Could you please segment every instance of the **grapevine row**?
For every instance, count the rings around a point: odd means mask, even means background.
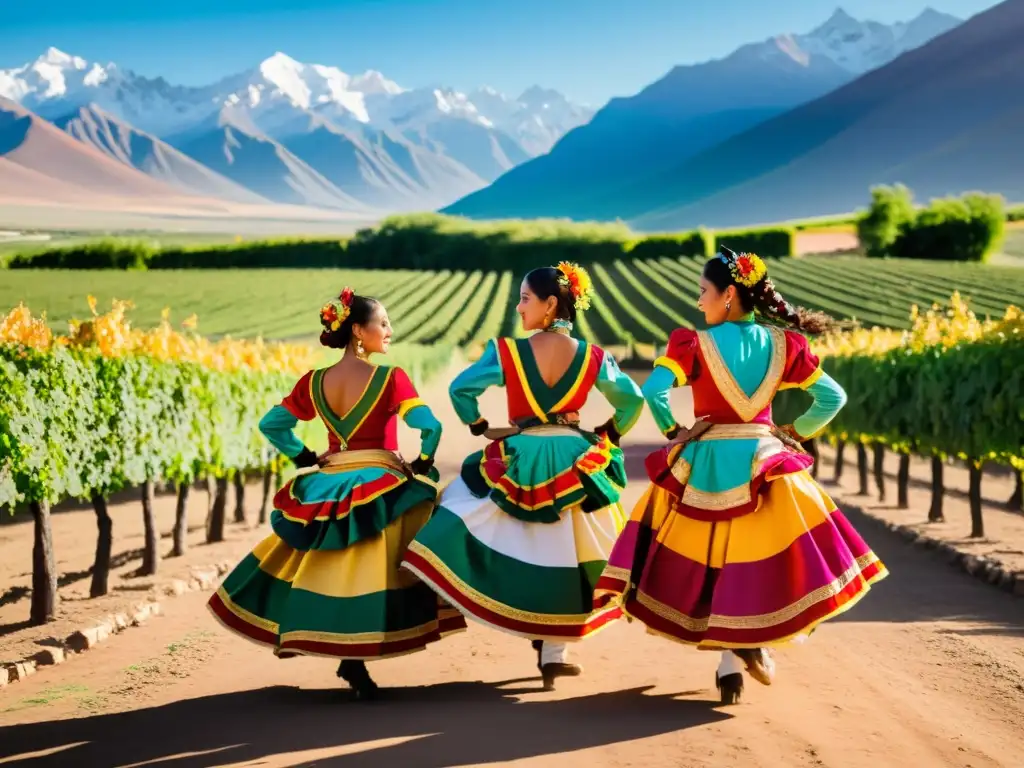
[[[172,556],[185,553],[187,498],[196,479],[211,478],[215,492],[206,534],[208,542],[223,540],[228,484],[233,478],[237,493],[247,472],[277,473],[281,460],[260,436],[258,421],[293,385],[297,377],[317,364],[323,350],[303,344],[204,338],[194,332],[195,318],[186,321],[184,331],[172,328],[167,311],[156,329],[138,331],[127,321],[128,302],[115,302],[111,311],[99,315],[90,296],[92,318],[71,324],[67,335],[57,337],[46,322],[21,305],[0,320],[0,440],[0,508],[27,504],[34,517],[38,557],[34,557],[31,618],[38,624],[54,617],[58,603],[56,568],[49,505],[66,498],[89,499],[95,508],[99,532],[90,596],[108,593],[112,528],[106,500],[113,493],[128,487],[141,487],[146,536],[141,574],[156,573],[161,553],[152,509],[154,484],[160,479],[177,487],[179,495]],[[406,344],[395,357],[414,379],[430,375],[449,363],[452,348],[439,344],[425,349]],[[307,444],[317,445],[314,422],[304,423],[299,432]],[[265,522],[272,482],[267,477],[260,521]]]

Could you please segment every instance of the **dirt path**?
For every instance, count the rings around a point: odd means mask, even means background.
[[[852,515],[893,573],[855,611],[817,631],[808,643],[780,653],[780,676],[772,688],[750,687],[743,705],[725,710],[713,707],[715,658],[644,634],[641,627],[620,622],[575,650],[586,675],[560,683],[557,692],[541,692],[531,648],[522,640],[475,627],[427,652],[372,665],[373,675],[388,688],[386,699],[370,706],[351,703],[333,675],[335,665],[325,659],[276,660],[262,649],[227,634],[206,615],[202,593],[167,602],[166,614],[78,659],[0,692],[0,765],[192,768],[196,766],[344,766],[432,768],[487,765],[697,767],[733,766],[798,767],[1024,766],[1024,603],[959,574],[927,553],[908,547]],[[443,472],[449,476],[474,442],[458,429],[436,392],[428,395],[447,425]],[[640,462],[655,429],[646,414],[627,450],[631,471],[630,504],[643,488]],[[584,416],[596,422],[607,408],[588,406]],[[500,412],[501,396],[488,397],[486,412]]]

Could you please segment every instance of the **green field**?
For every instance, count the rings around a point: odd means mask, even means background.
[[[310,339],[318,334],[317,308],[346,284],[385,301],[401,341],[427,344],[473,345],[496,335],[515,334],[518,325],[514,312],[519,277],[510,273],[323,270],[82,271],[21,270],[0,272],[0,310],[5,311],[23,300],[35,312],[45,311],[54,325],[87,314],[86,294],[94,294],[105,309],[113,298],[130,299],[138,306],[131,318],[142,327],[157,323],[162,307],[172,308],[172,317],[179,320],[194,312],[199,316],[199,330],[205,334],[280,339]],[[910,306],[946,301],[953,290],[959,290],[980,314],[1001,315],[1009,303],[1020,303],[1024,292],[1024,268],[955,263],[870,260],[858,257],[810,257],[773,261],[769,269],[779,288],[792,302],[871,325],[906,328]],[[582,317],[578,329],[589,340],[608,345],[662,342],[676,326],[701,326],[702,318],[696,306],[701,260],[667,258],[619,262],[591,267],[596,293],[593,308]]]

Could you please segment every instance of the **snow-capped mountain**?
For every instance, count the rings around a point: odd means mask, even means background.
[[[258,124],[266,123],[268,128],[283,120],[287,122],[286,114],[316,110],[332,119],[346,122],[368,124],[372,122],[367,101],[381,100],[385,103],[406,90],[377,72],[367,72],[362,75],[352,76],[335,67],[301,63],[279,51],[263,61],[251,71],[227,78],[212,87],[219,103],[243,107],[249,110]]]
[[[272,134],[294,122],[297,116],[312,112],[334,123],[371,126],[380,129],[419,127],[432,120],[457,118],[495,130],[506,130],[515,139],[518,125],[530,119],[531,108],[549,133],[560,135],[590,118],[592,111],[571,103],[558,93],[537,88],[527,92],[547,94],[547,100],[534,102],[509,99],[488,88],[477,92],[497,95],[485,105],[476,103],[470,95],[440,86],[408,90],[373,69],[354,76],[332,66],[302,63],[279,51],[248,71],[233,75],[205,87],[172,86],[161,78],[150,79],[122,69],[113,63],[101,64],[51,48],[34,61],[17,68],[0,71],[0,94],[47,118],[62,116],[91,103],[147,132],[163,137],[180,133],[226,107],[245,109],[260,128]]]
[[[590,107],[573,103],[557,91],[534,86],[515,99],[488,87],[473,91],[468,97],[476,107],[506,133],[516,138],[528,153],[535,156],[548,152],[557,140],[571,129],[587,123],[595,113]]]
[[[145,77],[112,63],[91,62],[51,47],[31,63],[0,71],[0,94],[118,162],[187,191],[228,190],[235,199],[251,192],[266,200],[344,209],[411,210],[440,207],[477,191],[452,209],[474,215],[577,215],[579,201],[619,188],[624,178],[642,176],[701,151],[772,116],[824,94],[957,26],[959,20],[929,9],[911,21],[890,25],[856,20],[840,9],[821,25],[806,34],[788,34],[745,45],[722,59],[676,68],[633,97],[613,100],[598,114],[550,89],[533,86],[515,98],[486,87],[464,93],[442,85],[407,89],[374,69],[353,75],[331,65],[300,62],[280,51],[250,68],[198,88],[174,85],[159,77]]]
[[[890,25],[854,19],[839,8],[825,22],[805,34],[781,34],[762,41],[745,44],[721,58],[696,64],[677,66],[633,96],[612,99],[589,122],[560,138],[551,150],[517,166],[489,186],[448,207],[447,212],[481,218],[553,216],[614,219],[625,198],[637,196],[631,184],[642,188],[645,180],[794,107],[820,97],[960,25],[960,20],[929,9],[910,21]],[[520,97],[531,117],[544,113],[537,104],[554,104],[555,100],[536,88]]]
[[[209,166],[217,173],[273,201],[321,204],[330,197],[331,208],[355,199],[376,207],[410,209],[441,206],[483,186],[516,165],[548,150],[563,133],[587,121],[594,114],[554,91],[534,88],[515,100],[487,88],[470,95],[442,86],[407,89],[373,69],[353,76],[334,66],[302,63],[279,51],[250,69],[202,87],[173,86],[161,78],[147,78],[109,63],[94,62],[50,48],[34,62],[0,72],[0,93],[85,141],[87,133],[96,144],[95,123],[118,126],[122,135],[137,134],[164,141],[172,147]],[[116,141],[107,139],[105,151],[128,165],[137,154],[110,150]],[[83,121],[70,119],[85,110],[90,116],[90,131],[83,130]],[[290,153],[292,147],[301,148],[305,162]],[[137,169],[154,174],[155,163]]]
[[[11,99],[47,119],[61,118],[86,105],[94,105],[142,130],[160,136],[204,118],[216,109],[215,94],[207,89],[173,86],[161,78],[149,79],[121,69],[114,63],[89,62],[51,47],[36,60],[17,68],[0,71],[0,96]]]
[[[886,25],[875,21],[855,19],[842,8],[837,8],[829,19],[809,33],[793,35],[780,35],[758,44],[752,44],[749,48],[762,51],[767,55],[780,51],[807,65],[811,56],[829,60],[848,72],[859,75],[887,64],[906,51],[912,50],[959,25],[960,19],[928,8],[913,20]]]

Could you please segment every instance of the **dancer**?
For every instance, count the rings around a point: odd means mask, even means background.
[[[588,308],[591,291],[589,276],[580,266],[564,263],[531,271],[523,281],[517,310],[526,331],[542,331],[524,340],[500,338],[489,342],[480,359],[456,378],[449,390],[457,414],[475,436],[486,435],[493,441],[465,461],[460,476],[445,490],[435,517],[418,533],[402,564],[432,586],[446,600],[480,622],[534,641],[545,689],[553,689],[555,677],[581,675],[582,667],[568,662],[566,643],[586,637],[622,615],[615,604],[593,611],[593,588],[626,517],[618,500],[627,480],[618,439],[634,425],[644,405],[640,390],[604,349],[570,337],[577,312]],[[511,429],[490,430],[478,407],[478,397],[490,386],[505,386]],[[616,410],[612,418],[592,432],[581,429],[578,414],[595,386]]]
[[[715,680],[725,704],[738,702],[743,686],[743,669],[766,686],[774,676],[774,662],[767,648],[808,635],[816,625],[852,607],[887,570],[808,472],[813,460],[799,446],[822,430],[845,404],[845,392],[821,368],[804,335],[774,324],[817,334],[831,327],[831,317],[792,307],[776,292],[763,261],[754,254],[717,255],[706,263],[700,285],[700,307],[711,330],[702,332],[676,329],[643,390],[658,426],[673,443],[646,458],[651,485],[634,510],[598,584],[595,609],[623,604],[626,613],[643,621],[650,632],[703,649],[725,649]],[[797,387],[811,394],[814,405],[791,425],[779,428],[773,425],[771,403],[778,390]],[[698,421],[690,431],[679,427],[669,407],[670,388],[690,384]]]
[[[399,568],[404,549],[435,510],[438,474],[432,465],[442,429],[402,369],[370,364],[370,353],[386,354],[393,333],[384,307],[374,299],[357,295],[348,288],[320,310],[323,346],[346,351],[339,363],[304,374],[289,395],[265,415],[259,427],[269,441],[303,470],[276,493],[271,521],[273,531],[229,575],[208,604],[215,616],[231,630],[273,648],[276,656],[317,655],[342,659],[337,674],[349,683],[358,699],[372,698],[377,690],[363,660],[388,658],[423,649],[427,644],[466,626],[461,614],[440,602],[430,588]],[[292,432],[298,421],[322,420],[329,432],[329,451],[320,459]],[[397,417],[421,433],[421,452],[409,465],[397,455]]]

